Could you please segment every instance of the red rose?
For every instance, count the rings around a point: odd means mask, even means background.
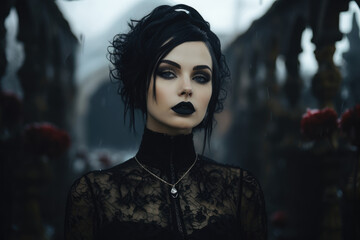
[[[360,146],[360,103],[353,108],[346,110],[342,115],[340,120],[339,125],[343,133],[345,133],[348,137],[353,145]]]
[[[315,140],[330,137],[337,128],[337,113],[333,109],[325,108],[321,110],[312,110],[308,109],[306,113],[303,116],[301,122],[301,131],[304,136],[312,140]]]
[[[25,146],[27,150],[37,155],[48,155],[49,157],[53,157],[58,156],[62,154],[67,150],[70,145],[70,138],[67,132],[63,131],[48,123],[36,123],[25,126]]]
[[[4,126],[10,127],[20,123],[22,120],[22,103],[18,96],[13,93],[7,92],[1,92],[0,95],[0,100],[1,116]]]

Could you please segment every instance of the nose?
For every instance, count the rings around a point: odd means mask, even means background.
[[[191,79],[187,78],[184,78],[182,82],[181,90],[179,95],[181,96],[190,97],[192,96],[193,92],[192,90]]]
[[[190,89],[183,89],[181,93],[181,96],[190,97],[192,96],[192,90]]]

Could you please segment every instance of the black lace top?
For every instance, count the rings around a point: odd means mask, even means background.
[[[263,194],[257,180],[248,172],[239,168],[219,164],[203,156],[199,155],[196,163],[187,175],[176,185],[179,194],[175,199],[170,192],[171,187],[151,175],[138,164],[134,158],[107,170],[93,171],[76,180],[69,193],[66,211],[65,228],[65,239],[72,239],[208,239],[249,239],[254,240],[267,238],[267,226]],[[141,145],[136,157],[148,170],[170,183],[175,183],[189,168],[194,162],[196,155],[191,134],[173,137],[153,132],[145,128]]]

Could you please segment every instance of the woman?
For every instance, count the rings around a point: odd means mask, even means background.
[[[257,180],[248,172],[239,168],[222,165],[195,152],[192,132],[202,129],[205,131],[204,146],[207,138],[211,135],[214,113],[220,111],[224,100],[223,83],[229,77],[227,65],[221,52],[219,39],[210,29],[209,25],[194,8],[184,5],[156,7],[151,13],[140,20],[131,22],[129,33],[116,35],[109,51],[114,68],[111,72],[111,77],[119,82],[119,92],[125,104],[125,113],[130,114],[131,123],[134,124],[134,110],[140,108],[146,119],[146,125],[139,150],[134,158],[107,170],[89,172],[74,183],[69,195],[65,228],[66,239],[255,239],[265,239],[267,235],[266,218],[263,195]]]

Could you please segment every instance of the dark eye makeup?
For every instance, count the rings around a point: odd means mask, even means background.
[[[173,69],[166,66],[167,67],[162,67],[160,66],[156,72],[156,75],[161,78],[168,80],[174,79],[177,78],[176,71],[173,70]],[[205,84],[211,80],[211,73],[210,75],[207,71],[199,70],[201,71],[196,71],[193,73],[192,80],[193,80],[200,84]]]
[[[192,79],[201,84],[204,84],[210,81],[211,79],[211,75],[206,72],[197,72],[199,73],[195,73],[193,77],[192,78]]]
[[[176,75],[172,69],[166,68],[158,68],[157,73],[156,71],[156,75],[162,78],[167,79],[171,79],[176,78]]]

